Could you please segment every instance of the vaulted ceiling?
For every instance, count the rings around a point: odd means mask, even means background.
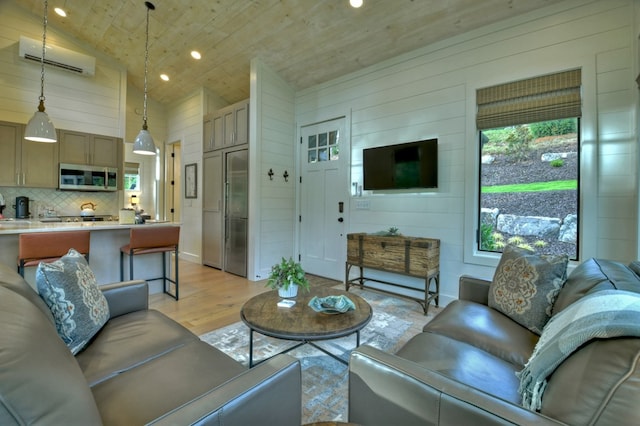
[[[276,72],[296,90],[303,89],[449,37],[551,4],[555,0],[364,0],[364,5],[358,9],[351,8],[346,0],[154,0],[155,10],[150,12],[149,64],[148,96],[161,103],[170,103],[202,86],[210,89],[230,103],[249,98],[249,73],[251,58],[258,58]],[[128,69],[130,82],[139,88],[143,88],[146,7],[143,0],[49,0],[49,25],[65,32],[115,59]],[[2,0],[15,2],[42,19],[43,0]],[[64,19],[52,12],[55,6],[63,6],[68,16]],[[189,55],[194,48],[204,54],[201,60],[195,61]],[[161,72],[170,75],[169,83],[159,79]]]

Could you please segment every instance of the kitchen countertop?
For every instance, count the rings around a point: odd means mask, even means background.
[[[179,226],[181,223],[157,221],[148,221],[144,224],[121,224],[117,221],[75,222],[44,222],[37,220],[33,220],[17,219],[13,220],[9,219],[0,220],[0,235],[5,235],[26,233],[39,232],[51,232],[77,230],[93,230],[97,231],[106,230],[130,229],[131,227],[146,226],[168,225]]]

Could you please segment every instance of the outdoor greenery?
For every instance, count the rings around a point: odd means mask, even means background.
[[[491,198],[497,205],[481,205],[485,208],[503,208],[501,201],[506,205],[522,198],[523,204],[515,210],[523,211],[527,210],[526,193],[534,193],[537,200],[546,200],[544,193],[548,191],[550,200],[554,200],[554,206],[551,210],[559,210],[558,205],[564,203],[565,195],[558,195],[564,191],[573,198],[578,185],[574,159],[556,158],[545,164],[540,157],[540,153],[574,151],[579,143],[579,136],[577,132],[578,120],[574,118],[564,119],[485,130],[481,131],[481,156],[495,156],[495,163],[487,161],[487,180],[481,179],[480,194],[492,194]],[[547,241],[530,236],[524,236],[504,234],[494,228],[496,224],[480,224],[479,249],[486,251],[502,251],[506,245],[513,245],[535,251],[542,250],[562,250],[557,241]],[[526,182],[530,180],[543,180],[547,178],[553,180],[547,181]],[[544,167],[562,170],[551,170],[547,173]],[[537,204],[535,211],[541,211]]]
[[[570,119],[551,120],[542,122],[534,123],[529,126],[532,138],[539,138],[547,136],[553,136],[569,134],[576,132],[576,120],[572,118]]]
[[[554,191],[563,190],[576,190],[578,184],[577,180],[564,180],[562,181],[536,182],[523,184],[498,185],[490,186],[484,186],[480,189],[482,193],[506,193],[529,192]]]

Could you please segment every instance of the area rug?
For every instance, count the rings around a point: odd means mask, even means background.
[[[347,421],[348,373],[347,366],[309,345],[305,345],[287,353],[300,359],[302,368],[302,411],[303,423],[326,421]],[[369,345],[394,354],[408,339],[420,332],[424,326],[440,309],[430,305],[428,317],[424,315],[421,307],[417,302],[371,291],[351,288],[350,291],[364,298],[372,307],[373,313],[372,320],[361,332],[361,345]],[[244,365],[248,365],[249,329],[241,321],[200,336],[202,340],[226,353]],[[261,360],[275,355],[290,347],[294,346],[296,342],[276,339],[254,333],[254,360]],[[356,334],[342,338],[318,342],[317,344],[333,354],[348,362],[349,356],[356,343]]]

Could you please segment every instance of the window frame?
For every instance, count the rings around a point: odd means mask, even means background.
[[[478,184],[477,188],[478,204],[476,211],[477,218],[476,219],[477,228],[476,229],[475,250],[480,253],[492,253],[501,255],[502,251],[493,251],[481,249],[481,213],[480,196],[482,188],[482,175],[481,171],[482,163],[482,149],[481,130],[478,130],[478,139],[476,148],[478,151],[478,175],[477,180]],[[573,117],[572,119],[576,120],[576,134],[578,146],[577,152],[578,160],[577,177],[576,175],[577,185],[577,200],[578,204],[576,213],[578,218],[578,228],[576,246],[577,259],[573,259],[569,256],[569,260],[576,261],[580,259],[580,247],[581,223],[582,221],[580,209],[581,191],[581,130],[581,117]],[[536,124],[534,123],[523,123],[526,125]],[[510,126],[503,126],[505,128]]]
[[[556,72],[563,69],[582,68],[582,116],[579,124],[580,128],[579,199],[578,214],[580,214],[578,248],[579,257],[577,261],[570,261],[570,269],[584,259],[597,256],[597,213],[598,207],[597,184],[598,170],[597,151],[598,153],[596,70],[594,56],[586,58],[554,58],[554,61],[534,67],[528,65],[522,69],[504,68],[495,73],[485,72],[482,76],[472,75],[473,80],[467,82],[466,95],[465,163],[464,192],[464,222],[462,260],[466,266],[463,273],[472,273],[490,278],[492,270],[486,270],[482,267],[496,268],[502,253],[478,251],[476,241],[476,231],[479,227],[479,205],[480,151],[477,147],[480,135],[475,119],[477,110],[476,92],[479,88]]]

